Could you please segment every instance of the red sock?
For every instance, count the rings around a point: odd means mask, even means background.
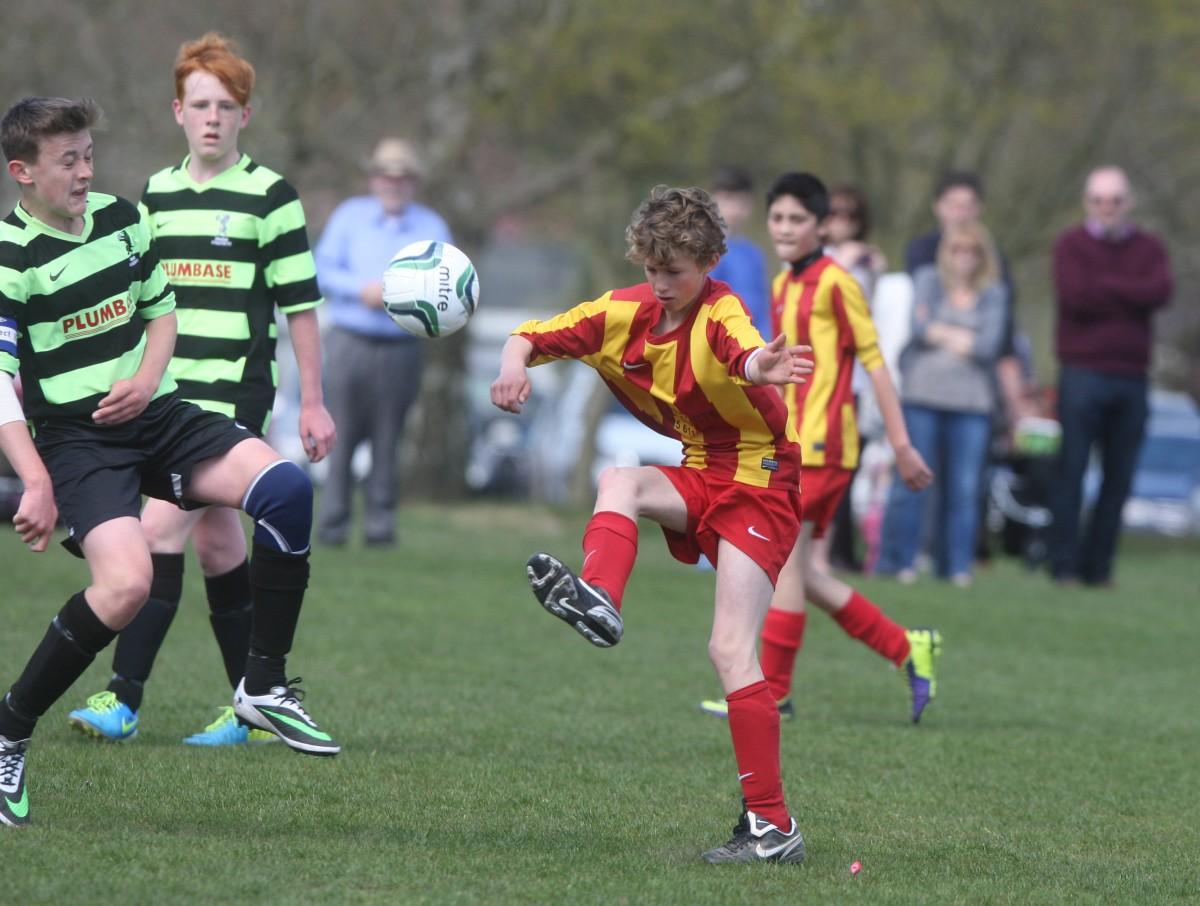
[[[620,610],[624,591],[636,558],[638,536],[636,523],[624,515],[611,511],[602,511],[594,514],[587,525],[583,538],[584,559],[580,578],[591,584],[599,586],[608,592],[616,609]]]
[[[780,722],[777,706],[764,680],[735,691],[726,697],[729,708],[728,718],[739,775],[747,808],[785,832],[791,827],[790,814],[785,804],[780,771]]]
[[[877,606],[854,590],[846,605],[832,616],[848,635],[859,640],[898,666],[902,665],[909,655],[910,649],[905,628],[890,620]]]
[[[771,608],[767,614],[762,634],[760,662],[772,696],[777,702],[786,699],[791,692],[793,672],[796,658],[802,646],[806,622],[806,612],[794,612]]]

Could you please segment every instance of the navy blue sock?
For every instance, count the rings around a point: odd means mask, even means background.
[[[285,659],[292,646],[309,575],[308,555],[285,554],[255,541],[250,567],[253,603],[253,615],[250,642],[250,655],[247,661],[245,679],[247,692],[254,695],[265,694],[272,686],[285,685]]]

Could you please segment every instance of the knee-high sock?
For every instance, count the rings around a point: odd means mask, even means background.
[[[116,635],[115,631],[105,626],[89,605],[82,591],[69,599],[52,622],[21,674],[0,705],[0,734],[11,739],[26,739],[32,732],[37,721],[65,692],[93,661],[96,654],[109,644]]]
[[[777,705],[770,693],[766,681],[759,681],[727,695],[728,718],[739,776],[747,808],[784,831],[790,827],[790,815],[785,803],[780,768],[780,722]]]
[[[252,618],[252,598],[249,561],[245,561],[226,573],[205,578],[206,594],[210,611],[210,622],[221,653],[224,665],[231,687],[235,688],[245,672],[250,645]]]
[[[601,511],[593,515],[588,524],[583,537],[584,559],[580,577],[590,584],[599,586],[609,593],[616,608],[620,610],[624,591],[636,559],[638,535],[636,523],[625,515],[610,511]]]
[[[249,655],[246,662],[245,687],[253,695],[266,694],[273,686],[285,685],[285,658],[291,648],[308,580],[313,489],[308,476],[296,465],[286,460],[279,460],[267,466],[254,479],[243,500],[243,509],[255,522],[250,570],[251,597],[253,605]]]
[[[149,598],[135,617],[119,634],[115,648],[113,663],[113,676],[107,687],[112,692],[133,711],[139,710],[143,698],[144,686],[150,675],[155,661],[177,612],[182,593],[184,569],[184,555],[180,553],[156,553],[151,555],[153,575]]]
[[[778,702],[790,696],[795,662],[802,645],[806,622],[806,612],[793,612],[772,608],[768,611],[761,638],[761,665],[772,697]]]
[[[309,574],[308,554],[287,554],[255,541],[250,566],[250,576],[253,605],[249,656],[246,664],[245,683],[248,693],[256,695],[264,694],[274,686],[285,685],[285,659],[292,646]]]
[[[874,604],[855,590],[846,605],[832,616],[848,635],[859,640],[898,666],[902,665],[908,657],[910,650],[905,628],[892,621]]]

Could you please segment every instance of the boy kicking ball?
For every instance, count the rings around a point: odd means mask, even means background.
[[[758,663],[756,644],[778,575],[798,535],[800,448],[776,385],[801,384],[812,368],[804,346],[787,346],[784,336],[765,346],[740,300],[727,286],[707,277],[725,250],[724,225],[710,197],[700,189],[658,186],[638,208],[626,233],[629,259],[643,266],[647,282],[610,292],[548,320],[520,324],[504,346],[499,376],[490,389],[494,405],[518,413],[532,391],[526,368],[556,359],[577,359],[595,368],[622,404],[652,429],[682,441],[684,464],[677,467],[608,468],[601,474],[594,513],[583,536],[583,565],[578,576],[554,555],[537,553],[527,562],[529,581],[539,603],[598,647],[612,647],[622,638],[621,599],[636,556],[638,516],[659,522],[674,557],[695,564],[702,553],[716,566],[716,608],[708,652],[727,696],[730,729],[745,808],[731,840],[702,854],[706,862],[801,862],[805,853],[802,835],[785,802],[780,769],[779,715]]]

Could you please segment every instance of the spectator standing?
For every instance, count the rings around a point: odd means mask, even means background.
[[[419,390],[424,361],[423,343],[397,327],[384,310],[382,274],[393,255],[407,244],[420,240],[452,242],[451,232],[441,215],[414,200],[424,168],[412,144],[398,138],[383,138],[368,163],[370,195],[349,198],[335,209],[315,250],[319,280],[328,300],[332,325],[325,338],[327,405],[339,429],[340,441],[329,458],[329,470],[320,507],[318,541],[337,546],[347,541],[351,522],[353,485],[352,460],[356,447],[365,440],[371,443],[371,466],[365,482],[365,540],[368,545],[391,545],[396,539],[397,457],[406,418]]]
[[[915,281],[911,340],[901,359],[903,410],[913,444],[934,470],[940,499],[934,515],[940,525],[938,552],[939,571],[960,586],[970,584],[973,551],[979,515],[979,484],[990,435],[990,414],[995,404],[995,384],[992,375],[1003,338],[1006,301],[996,252],[986,229],[976,221],[947,227],[939,247],[937,268],[921,268]],[[883,550],[879,571],[894,573],[904,582],[915,579],[913,567],[922,532],[922,515],[926,508],[921,494],[896,481],[892,486],[883,531]]]
[[[853,185],[841,185],[830,190],[830,213],[825,225],[826,253],[858,282],[865,299],[870,301],[878,278],[887,268],[887,259],[880,249],[866,241],[872,225],[869,206],[865,196]]]
[[[1135,202],[1126,174],[1119,167],[1105,166],[1092,171],[1087,178],[1083,200],[1086,220],[1062,233],[1053,247],[1053,273],[1057,304],[1056,352],[1060,364],[1059,407],[1062,435],[1051,541],[1051,569],[1054,580],[1101,586],[1110,585],[1123,505],[1128,496],[1147,417],[1147,371],[1151,353],[1153,313],[1167,304],[1174,288],[1165,246],[1157,237],[1136,227],[1129,219]],[[1079,534],[1083,476],[1093,444],[1098,444],[1103,475],[1100,493],[1081,541]]]
[[[726,242],[728,250],[721,258],[711,275],[713,279],[726,282],[742,299],[749,310],[753,324],[765,339],[771,338],[771,319],[765,255],[755,243],[741,234],[754,209],[754,183],[749,173],[742,168],[727,166],[719,169],[713,179],[712,197],[726,226]]]
[[[937,264],[938,251],[943,234],[948,228],[962,224],[982,221],[984,210],[984,188],[980,176],[968,171],[950,171],[942,177],[936,188],[933,212],[938,224],[936,229],[911,241],[906,248],[906,270],[913,279],[921,268]],[[1023,406],[1025,383],[1022,366],[1014,343],[1016,294],[1008,262],[1002,251],[995,249],[1007,298],[1000,356],[996,364],[995,372],[1000,392],[997,402],[1004,405],[999,413],[1008,424],[1012,424],[1025,411]]]

